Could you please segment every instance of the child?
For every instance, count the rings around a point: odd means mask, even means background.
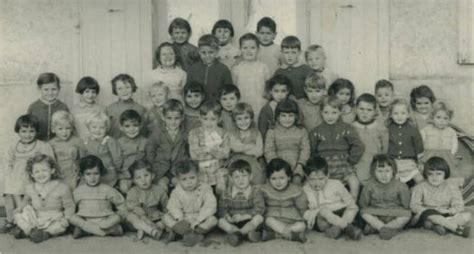
[[[34,115],[22,115],[16,121],[14,129],[20,139],[9,148],[7,158],[7,165],[5,166],[4,179],[4,190],[6,218],[6,225],[4,229],[7,231],[13,228],[13,210],[22,204],[21,196],[25,194],[25,187],[29,182],[28,175],[25,169],[28,159],[38,153],[48,155],[54,158],[54,153],[50,145],[42,141],[37,139],[39,128],[39,121]]]
[[[397,166],[397,177],[411,188],[416,184],[424,180],[418,169],[423,167],[417,165],[420,159],[422,158],[424,150],[422,138],[417,128],[412,125],[412,120],[410,117],[410,107],[407,101],[403,99],[395,99],[390,110],[390,116],[387,127],[389,132],[389,136],[388,155],[395,159]]]
[[[432,229],[440,235],[446,234],[446,229],[458,235],[468,238],[470,234],[470,227],[471,213],[464,210],[464,204],[461,192],[458,187],[448,183],[447,179],[450,177],[450,170],[449,166],[445,160],[439,157],[432,157],[425,163],[424,168],[423,175],[427,181],[421,183],[414,187],[410,206],[412,211],[416,213],[415,222],[418,221],[418,225],[422,225],[428,229]]]
[[[186,83],[186,78],[187,74],[180,66],[177,49],[169,42],[163,42],[157,49],[155,55],[156,60],[159,64],[158,67],[151,72],[151,80],[152,84],[159,83],[164,83],[168,87],[169,91],[169,98],[179,99],[177,100],[183,101],[183,89]]]
[[[104,108],[100,105],[95,102],[100,91],[100,87],[98,82],[92,77],[87,76],[80,79],[76,87],[75,92],[80,95],[79,101],[75,103],[73,108],[71,110],[74,120],[74,124],[75,134],[80,137],[83,141],[87,140],[88,136],[88,130],[85,123],[89,116],[96,113],[104,112]]]
[[[42,141],[47,141],[52,138],[51,127],[51,119],[52,115],[55,112],[60,110],[69,111],[67,105],[57,98],[60,91],[60,79],[56,74],[52,73],[43,73],[38,76],[37,83],[38,89],[40,92],[40,98],[28,107],[27,114],[35,116],[39,122],[39,128],[37,134],[37,138]]]
[[[188,82],[192,81],[196,81],[203,84],[208,99],[218,99],[218,92],[221,87],[227,84],[232,84],[232,80],[231,73],[227,66],[217,60],[219,43],[217,38],[209,33],[200,37],[198,44],[200,60],[189,67],[187,71],[188,74],[187,79]]]
[[[232,112],[235,108],[241,98],[241,94],[239,88],[233,84],[229,84],[224,86],[219,92],[220,98],[220,102],[222,109],[220,121],[220,125],[225,131],[229,132],[235,130],[236,128],[235,124],[232,118]]]
[[[168,100],[168,96],[170,91],[168,87],[162,82],[157,82],[152,85],[149,91],[150,99],[153,104],[151,108],[147,111],[146,115],[146,119],[148,119],[148,127],[147,129],[151,134],[154,130],[164,128],[163,116],[162,114],[163,104]]]
[[[16,239],[20,238],[23,234],[29,237],[31,241],[38,243],[46,240],[52,236],[57,236],[65,232],[69,224],[67,219],[75,213],[75,206],[71,191],[69,187],[57,180],[58,167],[53,158],[48,155],[40,154],[36,154],[27,161],[26,171],[33,182],[26,186],[23,202],[23,206],[18,208],[14,216],[15,223],[19,228],[13,232]]]
[[[252,176],[251,180],[253,184],[259,185],[265,183],[265,175],[262,164],[259,160],[263,154],[263,141],[260,133],[255,126],[254,119],[254,112],[251,106],[246,103],[238,103],[231,114],[236,127],[237,128],[229,133],[229,140],[231,152],[231,156],[227,163],[230,165],[233,161],[240,160],[246,160],[250,165]]]
[[[320,124],[322,121],[320,110],[320,105],[326,94],[326,82],[325,78],[321,75],[314,72],[309,74],[305,81],[304,87],[305,97],[298,100],[297,102],[302,114],[303,121],[303,125],[306,129],[306,130],[310,131]]]
[[[115,189],[105,184],[101,184],[101,179],[108,171],[97,156],[89,155],[80,159],[80,174],[84,183],[80,185],[73,191],[73,195],[77,208],[77,212],[69,218],[69,222],[75,226],[73,233],[73,238],[76,239],[89,234],[99,236],[119,236],[123,235],[123,230],[120,224],[121,220],[121,216],[124,212],[124,197]],[[119,210],[115,213],[113,208]]]
[[[192,81],[187,83],[184,89],[184,101],[185,125],[188,131],[196,127],[200,127],[200,119],[199,121],[200,116],[199,109],[206,97],[203,85],[200,82]]]
[[[330,69],[326,66],[326,55],[324,49],[319,45],[310,45],[305,52],[305,56],[306,62],[311,69],[318,74],[322,76],[323,76],[326,81],[326,84],[332,84],[337,78],[338,80],[338,75],[336,74]]]
[[[171,192],[170,198],[167,207],[168,213],[163,216],[163,221],[165,225],[178,235],[183,237],[183,244],[188,247],[193,246],[204,240],[204,235],[217,225],[217,219],[214,215],[217,209],[217,203],[211,187],[200,181],[198,175],[198,165],[192,161],[182,161],[177,167],[178,186]]]
[[[292,93],[297,99],[301,99],[305,96],[304,89],[304,85],[306,78],[309,74],[313,72],[311,68],[303,62],[299,60],[301,52],[301,43],[299,39],[295,36],[286,36],[282,41],[281,47],[282,63],[279,68],[275,71],[275,75],[279,74],[287,76],[291,80],[292,86]]]
[[[382,80],[377,81],[375,85],[375,96],[377,101],[378,109],[377,115],[377,119],[381,124],[385,124],[387,120],[389,117],[390,107],[393,101],[394,93],[394,87],[392,83],[390,81],[382,79]]]
[[[56,136],[48,142],[53,149],[57,163],[58,169],[56,173],[63,182],[69,186],[72,190],[76,188],[79,179],[78,172],[79,158],[85,155],[86,151],[83,140],[73,135],[73,124],[74,120],[69,112],[63,111],[56,111],[52,117],[52,131]]]
[[[122,136],[117,141],[120,151],[119,153],[122,159],[122,164],[117,173],[118,181],[118,189],[125,195],[132,184],[132,176],[129,171],[129,167],[136,161],[145,158],[145,147],[147,143],[147,139],[140,134],[140,128],[142,124],[142,119],[136,110],[125,110],[120,117],[120,128],[122,132]]]
[[[357,213],[358,209],[354,199],[339,180],[329,179],[328,163],[322,157],[315,157],[308,160],[304,170],[307,182],[303,188],[303,190],[307,197],[309,209],[305,212],[303,216],[307,223],[308,229],[312,230],[316,226],[320,231],[324,232],[327,237],[334,239],[338,238],[342,232],[346,233],[347,237],[354,240],[359,240],[361,236],[361,230],[352,224]]]
[[[121,136],[120,128],[120,124],[119,120],[120,116],[125,110],[132,109],[138,112],[142,118],[146,123],[145,117],[146,111],[145,107],[135,102],[132,97],[136,91],[137,87],[134,80],[130,75],[126,74],[119,74],[113,78],[111,82],[112,86],[112,93],[118,97],[118,101],[111,104],[106,107],[106,113],[110,120],[110,129],[108,134],[112,137],[117,139]],[[142,133],[146,134],[146,130],[141,130]]]
[[[299,113],[297,103],[290,99],[286,99],[278,103],[275,113],[276,124],[274,128],[268,130],[265,140],[265,144],[264,148],[265,158],[268,162],[277,157],[286,161],[291,166],[292,172],[292,183],[298,185],[302,185],[302,181],[304,177],[303,166],[308,159],[310,154],[310,147],[307,130],[301,127],[297,124],[299,117]]]
[[[302,217],[308,206],[306,196],[301,187],[291,184],[291,177],[293,173],[291,166],[282,159],[276,158],[269,162],[266,168],[266,174],[268,182],[261,187],[261,191],[263,195],[265,203],[265,227],[262,236],[262,240],[265,241],[277,238],[282,238],[303,243],[306,242],[305,230],[306,226],[303,217]]]
[[[328,95],[337,97],[341,102],[343,104],[342,113],[341,117],[344,122],[350,124],[355,121],[356,114],[354,108],[355,92],[354,86],[352,82],[346,79],[338,79],[332,83],[328,90]]]
[[[110,126],[110,119],[103,113],[100,113],[89,116],[91,117],[85,122],[90,134],[89,137],[85,142],[85,146],[88,154],[94,155],[100,158],[106,171],[102,172],[103,174],[101,178],[102,183],[104,183],[112,187],[116,184],[118,177],[117,173],[121,169],[122,159],[118,142],[114,138],[107,135],[107,132]]]
[[[187,71],[190,66],[199,60],[199,55],[197,47],[189,43],[188,41],[192,34],[191,26],[187,20],[178,17],[173,20],[169,25],[168,32],[171,37],[172,42],[178,53],[177,56],[183,70]]]
[[[370,167],[374,155],[382,153],[387,153],[388,147],[388,137],[389,139],[388,131],[385,125],[376,120],[377,118],[377,104],[376,99],[373,95],[365,93],[357,98],[355,110],[356,112],[356,118],[352,125],[357,131],[362,141],[365,146],[365,150],[361,158],[357,164],[355,164],[356,174],[359,180],[363,185],[371,178]]]
[[[412,108],[413,112],[413,120],[416,127],[420,130],[424,128],[427,124],[432,108],[432,104],[437,100],[432,90],[426,85],[422,85],[413,89],[410,94],[410,104]]]
[[[391,158],[384,154],[374,155],[370,168],[372,179],[363,187],[359,201],[361,212],[361,216],[367,223],[364,229],[364,234],[379,233],[380,239],[389,240],[401,231],[406,224],[411,220],[411,211],[409,210],[410,198],[410,192],[407,186],[399,181],[395,178],[397,169],[395,162]]]
[[[158,182],[159,185],[167,189],[169,185],[174,186],[176,185],[176,168],[180,161],[189,159],[189,155],[187,149],[188,145],[187,138],[187,131],[184,122],[184,112],[183,105],[178,100],[170,99],[163,106],[163,114],[164,128],[154,130],[146,145],[146,158],[152,165],[154,176],[154,183]]]
[[[126,204],[128,211],[126,218],[128,222],[130,222],[137,231],[137,239],[142,239],[145,233],[155,239],[159,240],[164,229],[164,225],[162,221],[162,217],[166,209],[168,198],[167,194],[164,189],[152,183],[154,176],[151,164],[140,158],[130,165],[129,170],[133,180],[133,187],[127,192]]]
[[[341,120],[343,104],[336,96],[329,96],[323,100],[321,107],[321,111],[323,122],[311,131],[309,135],[311,147],[311,156],[318,155],[325,159],[328,165],[329,178],[338,180],[348,187],[354,199],[358,198],[360,183],[354,171],[354,165],[358,163],[364,152],[365,148],[355,128]]]
[[[206,101],[200,108],[200,116],[201,126],[193,129],[189,132],[188,141],[189,139],[189,150],[191,158],[199,163],[199,170],[200,178],[202,182],[215,187],[216,191],[222,191],[225,187],[225,169],[222,167],[225,159],[229,157],[230,148],[228,135],[224,130],[217,125],[220,114],[222,110],[220,104],[212,100],[210,101]]]
[[[264,17],[258,21],[257,26],[256,34],[258,38],[259,42],[259,46],[258,59],[267,65],[270,74],[275,72],[280,64],[280,58],[281,54],[279,45],[275,44],[274,41],[277,33],[276,30],[277,26],[274,20],[268,17]]]
[[[230,21],[223,19],[217,21],[214,25],[212,29],[212,33],[219,41],[219,46],[218,59],[230,69],[232,68],[240,54],[240,50],[232,44],[232,40],[234,36],[234,30],[233,26]]]
[[[258,230],[264,220],[263,216],[265,208],[265,203],[262,194],[259,189],[251,184],[252,170],[249,163],[244,160],[237,160],[229,165],[229,172],[231,184],[221,196],[218,201],[218,214],[219,218],[218,225],[227,234],[226,238],[228,243],[233,246],[237,246],[241,242],[244,237],[253,242],[257,242],[261,240],[261,234]]]
[[[267,65],[257,59],[259,47],[257,36],[251,33],[248,33],[240,37],[239,43],[242,56],[242,60],[232,69],[232,76],[233,80],[240,90],[245,102],[249,103],[254,109],[260,109],[265,103],[264,92],[265,94],[265,82],[271,77]]]

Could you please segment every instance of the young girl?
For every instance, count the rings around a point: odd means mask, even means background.
[[[364,231],[366,235],[373,233],[379,232],[381,239],[388,240],[395,236],[410,220],[411,214],[409,209],[410,199],[410,192],[407,186],[396,179],[395,177],[397,170],[396,164],[391,158],[384,154],[374,155],[370,168],[372,179],[364,186],[359,200],[360,212],[363,219],[367,222]]]
[[[390,117],[387,126],[389,133],[388,155],[392,158],[394,158],[397,165],[397,178],[411,187],[424,180],[418,169],[422,167],[418,165],[419,160],[422,158],[424,149],[422,139],[418,129],[413,126],[412,120],[410,117],[410,107],[407,101],[403,99],[396,99],[392,104],[390,111]]]
[[[230,69],[232,68],[240,54],[240,50],[232,44],[232,40],[234,36],[234,30],[233,26],[230,21],[223,19],[217,21],[214,25],[212,29],[212,34],[219,40],[219,44],[218,59]]]
[[[365,147],[360,138],[355,128],[341,120],[343,104],[339,99],[334,96],[329,96],[323,100],[321,107],[323,122],[311,131],[309,135],[311,147],[311,156],[319,155],[328,162],[329,178],[338,180],[348,187],[354,199],[358,198],[360,183],[354,171],[354,165],[358,163],[363,154]]]
[[[183,89],[186,83],[186,72],[181,69],[179,61],[177,58],[177,51],[173,44],[169,42],[163,42],[157,49],[155,55],[156,60],[159,64],[158,67],[151,72],[151,83],[158,83],[163,82],[169,89],[169,98],[173,98],[183,102]]]
[[[184,97],[185,95],[184,101],[185,125],[188,130],[195,128],[200,126],[200,119],[199,121],[200,115],[199,108],[204,101],[206,97],[205,96],[204,86],[200,83],[195,81],[192,81],[187,83],[184,89]]]
[[[414,111],[413,114],[413,118],[415,126],[420,130],[424,128],[427,125],[430,113],[432,109],[432,104],[435,102],[436,98],[432,90],[426,85],[422,85],[415,88],[411,91],[410,96],[410,102],[411,106]]]
[[[262,108],[266,101],[264,97],[265,87],[265,82],[271,77],[267,65],[257,59],[259,46],[258,40],[257,36],[251,33],[247,33],[241,37],[239,41],[242,57],[242,61],[237,64],[232,70],[232,77],[234,82],[239,88],[241,92],[241,96],[245,102],[249,103],[253,108],[258,109]]]
[[[170,91],[168,87],[163,82],[159,81],[159,82],[153,84],[149,91],[150,99],[153,104],[146,114],[146,118],[148,119],[148,130],[150,134],[157,130],[157,129],[161,129],[165,127],[163,119],[163,111],[162,113],[164,103],[168,100],[169,93]]]
[[[68,221],[69,217],[73,215],[75,210],[75,206],[71,191],[69,187],[57,180],[58,176],[57,174],[59,170],[53,158],[47,155],[41,154],[37,154],[28,160],[26,170],[33,182],[25,187],[25,196],[23,200],[23,206],[18,208],[14,216],[15,224],[19,227],[14,234],[15,238],[20,238],[25,235],[29,237],[31,241],[38,243],[46,240],[52,236],[57,236],[65,232],[69,225]]]
[[[293,173],[291,166],[282,159],[276,158],[269,162],[266,168],[267,183],[261,187],[261,191],[264,197],[265,203],[265,220],[264,225],[266,226],[262,234],[262,240],[265,241],[277,238],[283,238],[289,240],[298,241],[303,243],[306,242],[305,230],[306,226],[302,216],[307,208],[307,199],[301,187],[291,184],[291,177]]]
[[[414,187],[410,205],[412,211],[416,214],[414,222],[418,222],[419,226],[423,225],[428,229],[432,229],[440,235],[446,234],[446,229],[458,235],[468,238],[470,234],[470,227],[471,213],[465,211],[463,199],[460,189],[456,186],[445,181],[450,177],[450,169],[448,164],[443,158],[434,156],[425,163],[424,168],[423,175],[427,181],[421,183]]]
[[[357,176],[360,182],[364,184],[371,178],[370,170],[370,165],[374,155],[381,153],[386,153],[388,149],[388,131],[385,125],[376,120],[377,118],[377,104],[376,99],[373,95],[365,93],[357,98],[355,110],[356,112],[356,118],[352,125],[357,131],[360,137],[365,146],[365,150],[360,160],[355,166]]]
[[[444,102],[435,102],[432,112],[430,114],[430,123],[420,131],[420,132],[425,150],[422,161],[426,162],[430,158],[434,156],[440,157],[446,160],[451,170],[452,169],[456,169],[455,157],[458,147],[458,139],[456,133],[449,125],[453,115],[452,109]]]
[[[341,117],[343,121],[350,124],[355,120],[356,114],[354,109],[355,91],[354,84],[353,86],[352,82],[346,79],[339,78],[333,82],[330,86],[328,90],[328,96],[336,96],[341,102],[343,106],[342,109],[342,113]]]
[[[29,182],[28,175],[25,169],[28,159],[38,153],[48,155],[54,158],[54,153],[50,145],[37,139],[37,135],[39,127],[39,123],[36,117],[31,115],[22,115],[16,121],[14,129],[20,139],[10,147],[8,151],[7,164],[4,168],[6,169],[3,175],[4,187],[5,207],[7,219],[5,229],[7,231],[13,228],[13,210],[22,204],[21,196],[25,194],[25,187]]]
[[[264,151],[266,160],[270,161],[275,158],[281,158],[290,164],[292,171],[292,183],[299,185],[301,185],[304,176],[303,167],[310,155],[310,147],[308,137],[308,133],[306,129],[297,125],[299,114],[297,103],[290,99],[286,99],[278,103],[275,113],[276,124],[274,128],[268,130],[265,141]]]

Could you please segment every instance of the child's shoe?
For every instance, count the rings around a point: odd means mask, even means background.
[[[351,224],[350,224],[345,228],[345,232],[348,238],[354,240],[360,240],[362,234],[362,230],[355,226]]]
[[[398,234],[398,230],[393,228],[386,227],[382,227],[379,233],[379,235],[380,239],[385,240],[389,240]]]
[[[340,227],[336,226],[332,226],[325,231],[325,235],[329,238],[333,239],[337,239],[341,234],[342,233],[342,229]]]
[[[201,242],[204,240],[204,235],[200,234],[192,233],[188,233],[183,236],[183,245],[186,247],[192,247]]]
[[[164,231],[162,239],[165,244],[167,244],[173,241],[174,241],[175,237],[176,237],[175,233],[171,230],[167,228],[166,227],[165,233]]]
[[[443,227],[439,225],[435,225],[434,224],[433,229],[438,235],[445,235],[446,233],[446,229]]]
[[[13,235],[15,239],[23,239],[27,237],[26,234],[18,227],[16,226],[10,230],[10,234],[12,234]]]
[[[307,240],[305,233],[306,232],[291,232],[291,240],[294,241],[299,241],[297,242],[305,243]]]
[[[153,229],[151,233],[151,236],[154,238],[152,239],[159,240],[161,238],[163,231],[162,229],[156,228],[157,229]]]
[[[456,232],[455,233],[465,238],[469,238],[470,234],[471,227],[470,229],[470,227],[465,227],[459,226],[456,230]]]
[[[138,229],[137,234],[136,236],[137,240],[142,240],[144,236],[144,234],[145,234],[143,230],[139,230]]]
[[[50,237],[50,235],[46,232],[42,230],[32,230],[29,236],[30,240],[35,243],[39,243],[48,240]]]
[[[428,230],[433,230],[434,225],[431,221],[427,220],[423,223],[423,227]]]
[[[4,226],[3,224],[0,228],[0,233],[9,233],[14,227],[15,229],[15,224],[11,222],[5,221]]]
[[[247,236],[248,240],[251,242],[260,242],[262,239],[262,233],[261,233],[257,231],[250,231]]]
[[[275,239],[276,237],[275,233],[272,231],[264,230],[263,229],[262,234],[261,240],[263,241],[267,241]]]
[[[173,232],[174,232],[179,235],[183,236],[192,232],[192,230],[191,226],[187,221],[183,220],[178,222],[172,227]]]
[[[240,244],[242,240],[241,234],[237,233],[226,234],[226,240],[228,244],[234,247]]]
[[[117,225],[107,230],[106,235],[111,236],[123,236],[123,230],[121,226],[122,225]]]
[[[365,235],[376,234],[377,232],[377,230],[368,224],[366,224],[364,228],[363,233]]]
[[[79,227],[75,226],[77,227],[74,227],[73,233],[72,235],[73,239],[77,239],[83,237],[85,234],[83,230]]]

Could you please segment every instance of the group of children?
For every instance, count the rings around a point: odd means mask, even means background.
[[[156,52],[157,68],[152,71],[148,90],[152,107],[146,108],[131,98],[138,88],[133,78],[121,73],[111,80],[113,94],[119,99],[105,108],[95,103],[101,87],[93,77],[83,77],[75,88],[80,98],[71,110],[58,99],[60,80],[54,73],[42,73],[37,80],[40,98],[29,107],[27,114],[19,117],[15,125],[19,140],[10,148],[4,177],[7,220],[5,228],[17,238],[28,237],[36,243],[71,230],[74,238],[90,235],[103,236],[123,236],[123,227],[137,231],[137,240],[147,236],[169,242],[181,237],[187,247],[203,241],[205,234],[218,227],[225,232],[228,243],[235,246],[245,239],[255,242],[277,238],[305,242],[305,231],[316,229],[332,239],[344,234],[350,239],[359,240],[362,234],[379,233],[382,239],[391,239],[405,227],[417,225],[445,234],[446,230],[465,237],[469,236],[471,214],[465,211],[460,190],[448,181],[451,171],[456,169],[457,135],[449,126],[453,113],[446,103],[437,101],[429,86],[421,85],[411,92],[410,101],[394,98],[394,86],[387,80],[377,81],[374,95],[363,94],[356,98],[354,85],[349,80],[340,78],[326,67],[324,49],[317,45],[310,45],[302,58],[300,40],[294,36],[285,37],[280,46],[275,45],[276,23],[266,16],[257,23],[257,34],[248,33],[239,38],[240,49],[231,45],[235,30],[227,19],[216,22],[210,34],[200,37],[197,48],[189,43],[191,28],[186,20],[177,17],[168,27],[172,42],[161,43]]]

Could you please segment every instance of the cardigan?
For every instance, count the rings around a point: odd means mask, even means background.
[[[203,84],[206,94],[206,99],[212,100],[210,99],[220,100],[218,92],[223,86],[228,84],[232,84],[232,79],[230,70],[222,62],[216,61],[209,65],[205,65],[202,61],[198,61],[189,67],[188,72],[187,78],[187,82],[196,81]]]
[[[27,113],[34,116],[38,118],[39,124],[39,129],[37,133],[37,139],[44,141],[48,141],[53,137],[51,124],[52,116],[55,112],[60,111],[65,111],[69,112],[68,106],[64,103],[58,99],[53,102],[54,103],[48,104],[38,98],[38,100],[32,103],[28,108]]]
[[[418,129],[409,124],[408,121],[401,125],[397,124],[392,121],[388,126],[389,136],[388,155],[396,159],[410,159],[417,160],[418,155],[423,153],[424,150],[422,137]]]
[[[307,198],[301,187],[294,185],[290,183],[285,189],[281,190],[277,190],[272,187],[268,182],[261,187],[261,189],[265,202],[265,217],[270,217],[293,220],[294,221],[303,221],[303,214],[306,210],[308,206]]]
[[[262,193],[257,187],[253,186],[249,186],[250,190],[248,195],[232,195],[237,189],[233,186],[229,186],[220,196],[218,202],[218,217],[223,218],[228,215],[231,216],[237,214],[248,214],[252,216],[252,217],[259,214],[263,215],[265,208],[265,204]]]

